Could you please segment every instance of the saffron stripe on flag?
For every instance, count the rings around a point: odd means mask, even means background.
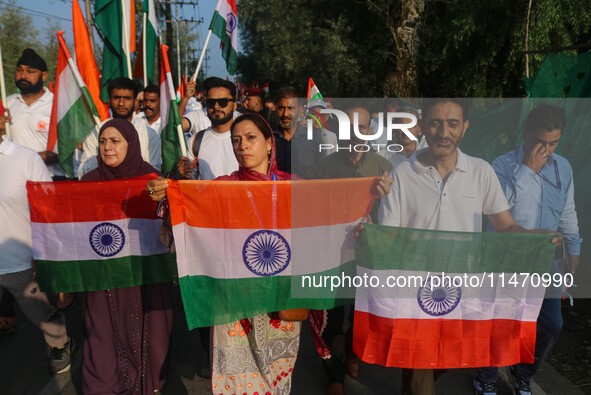
[[[369,193],[375,178],[360,178],[356,179],[320,180],[281,182],[253,182],[227,181],[210,183],[206,181],[191,181],[169,182],[168,194],[170,201],[185,204],[187,215],[179,210],[172,210],[171,217],[173,225],[185,222],[192,227],[238,229],[288,229],[349,223],[354,222],[367,215],[367,204],[374,199]],[[277,194],[276,213],[276,224],[273,218],[273,193]],[[183,200],[180,194],[195,194],[199,199]],[[358,196],[365,196],[364,204],[351,204]],[[352,194],[351,189],[357,191]]]
[[[507,366],[519,363],[532,363],[534,359],[536,332],[536,322],[501,319],[475,321],[463,320],[433,320],[389,319],[356,310],[354,323],[353,350],[363,361],[390,367],[399,367],[417,369],[433,369],[454,367],[459,368],[498,366]],[[432,350],[438,350],[436,355]]]
[[[56,184],[51,182],[27,183],[31,215],[31,222],[46,223],[60,223],[83,222],[137,218],[155,219],[155,212],[158,204],[151,201],[146,191],[145,184],[157,176],[153,174],[148,176],[125,180],[106,181],[80,184],[80,182],[63,182]],[[46,203],[56,198],[60,200],[59,210],[52,204]],[[90,209],[89,201],[101,202],[95,209]],[[111,197],[122,195],[126,198],[123,202]],[[59,196],[56,195],[56,191],[59,186]]]

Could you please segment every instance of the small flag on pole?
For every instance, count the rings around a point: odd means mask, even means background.
[[[72,4],[74,40],[75,44],[76,64],[91,96],[99,115],[100,120],[103,121],[110,118],[108,105],[101,100],[100,95],[100,74],[98,70],[91,45],[87,27],[79,5],[78,0],[74,0]]]
[[[174,173],[178,171],[176,165],[182,156],[186,156],[186,143],[182,129],[181,122],[181,118],[178,110],[170,67],[168,59],[168,46],[160,45],[161,49],[161,65],[160,70],[161,74],[160,83],[160,108],[162,131],[161,130],[162,158],[162,174]]]
[[[236,0],[219,0],[211,22],[209,28],[213,33],[221,39],[222,56],[226,63],[227,70],[229,74],[233,75],[237,68],[237,46],[238,40]]]
[[[58,56],[55,84],[55,90],[50,123],[47,150],[53,150],[57,141],[59,156],[59,162],[61,167],[70,178],[74,177],[72,156],[77,146],[94,128],[99,122],[97,111],[90,94],[73,60],[70,55],[63,37],[64,32],[60,30],[57,34],[59,43]]]
[[[310,76],[308,84],[307,100],[308,108],[309,106],[311,101],[317,99],[322,99],[323,97],[320,92],[315,83],[314,82]]]

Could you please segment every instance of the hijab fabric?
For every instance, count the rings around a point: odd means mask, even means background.
[[[83,177],[83,181],[100,181],[120,179],[132,178],[154,173],[161,175],[158,171],[142,158],[139,139],[137,131],[131,122],[124,119],[115,118],[104,123],[99,132],[99,141],[106,128],[113,127],[121,134],[128,144],[126,155],[124,159],[118,166],[112,167],[105,164],[102,159],[100,152],[97,158],[98,164],[98,168],[90,172]]]

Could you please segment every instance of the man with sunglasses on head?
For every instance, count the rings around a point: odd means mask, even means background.
[[[567,159],[554,153],[565,127],[566,122],[564,110],[554,106],[542,104],[532,110],[526,119],[522,136],[524,141],[522,146],[495,159],[492,164],[508,202],[510,213],[516,223],[526,229],[544,228],[559,232],[563,235],[566,248],[559,253],[559,259],[565,251],[567,260],[556,259],[552,265],[552,272],[559,272],[564,275],[566,271],[575,272],[579,265],[580,246],[583,241],[580,237],[574,199],[573,171]],[[515,393],[519,395],[531,395],[530,382],[544,358],[558,338],[562,328],[561,304],[562,290],[548,287],[538,318],[534,362],[530,364],[518,364],[510,367]],[[496,394],[496,382],[498,378],[498,369],[494,367],[478,368],[474,384],[478,394],[491,395]]]
[[[236,108],[235,95],[235,87],[233,83],[217,77],[210,77],[204,81],[205,101],[207,116],[212,125],[195,133],[190,140],[187,155],[180,160],[178,166],[182,177],[204,180],[212,180],[222,175],[226,175],[238,170],[238,163],[234,155],[230,134],[230,128]],[[186,132],[194,128],[194,123],[190,116],[193,112],[185,115],[182,119],[183,130]]]

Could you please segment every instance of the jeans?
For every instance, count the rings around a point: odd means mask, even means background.
[[[556,341],[562,329],[563,321],[561,311],[561,299],[544,299],[537,321],[537,329],[534,362],[530,364],[522,363],[511,366],[512,372],[514,376],[527,382],[531,381],[539,366]],[[498,367],[486,367],[484,368],[478,368],[476,376],[479,381],[489,383],[496,383],[498,376]]]

